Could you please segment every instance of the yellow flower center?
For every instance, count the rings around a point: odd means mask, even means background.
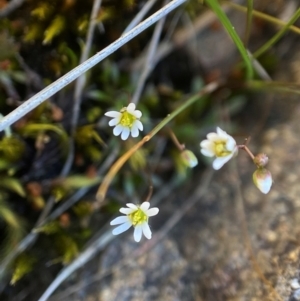
[[[121,110],[122,116],[120,120],[120,123],[122,126],[131,128],[133,124],[133,123],[136,119],[136,117],[135,116],[131,114],[126,111],[122,112]]]
[[[127,216],[130,218],[130,219],[133,226],[135,226],[141,224],[142,224],[148,221],[148,217],[139,207],[139,209],[132,213]]]
[[[231,152],[227,150],[226,146],[226,142],[224,141],[218,141],[220,142],[215,142],[215,151],[216,157],[224,157],[230,154]]]

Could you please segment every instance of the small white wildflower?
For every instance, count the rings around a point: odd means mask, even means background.
[[[268,170],[264,168],[258,168],[253,174],[253,181],[256,186],[262,193],[266,194],[270,191],[272,184],[272,176],[269,170]]]
[[[209,133],[206,140],[203,140],[200,144],[201,148],[201,152],[204,156],[211,157],[217,157],[213,162],[213,169],[218,170],[234,156],[238,153],[238,150],[235,139],[229,135],[224,131],[217,126],[216,133]]]
[[[110,111],[106,113],[105,112],[105,116],[112,117],[113,119],[109,121],[109,126],[115,126],[114,130],[113,128],[113,134],[118,137],[121,133],[121,139],[126,140],[129,136],[131,132],[131,137],[138,137],[139,133],[139,130],[143,132],[143,126],[140,120],[138,120],[142,117],[142,112],[138,110],[135,110],[136,107],[134,103],[130,103],[128,106],[121,109],[120,112],[114,111]]]
[[[148,202],[144,202],[139,206],[135,205],[131,203],[126,204],[127,208],[122,208],[118,210],[126,216],[120,216],[111,221],[109,225],[120,225],[112,231],[112,235],[117,235],[126,231],[132,226],[134,227],[134,240],[138,243],[141,239],[143,233],[147,239],[151,239],[152,235],[148,222],[149,217],[154,216],[158,214],[159,210],[158,208],[153,208],[149,209],[151,204]]]

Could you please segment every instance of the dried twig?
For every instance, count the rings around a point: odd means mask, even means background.
[[[130,23],[126,28],[123,33],[124,34],[130,31],[131,30],[141,22],[141,21],[149,11],[155,3],[158,0],[148,0],[148,2],[144,5],[143,6],[141,10],[136,16]]]
[[[159,20],[159,21],[156,25],[149,47],[146,60],[145,63],[144,68],[140,76],[133,96],[131,102],[137,104],[139,100],[147,78],[155,66],[156,61],[155,59],[155,55],[160,38],[163,27],[165,21],[165,17]],[[163,4],[167,4],[170,0],[166,0]]]
[[[23,4],[25,0],[11,0],[0,12],[0,18],[2,18],[6,17],[11,13],[18,8]]]
[[[75,84],[74,100],[72,116],[71,123],[71,134],[70,141],[69,146],[70,144],[70,150],[65,164],[62,171],[62,176],[68,174],[72,164],[74,157],[74,137],[78,121],[80,108],[82,97],[83,90],[86,82],[86,75],[82,74],[77,80]],[[96,20],[101,4],[101,0],[94,0],[89,25],[87,33],[85,45],[80,59],[80,65],[87,60],[91,49],[95,28],[97,23]]]
[[[188,0],[174,0],[168,4],[127,33],[123,35],[113,43],[80,65],[75,68],[59,79],[34,96],[25,102],[20,106],[2,119],[0,122],[0,131],[4,130],[8,126],[17,121],[47,99],[62,89],[108,56],[113,53],[122,46],[159,20],[168,14],[180,5]]]

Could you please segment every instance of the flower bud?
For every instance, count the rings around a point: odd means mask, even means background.
[[[182,151],[180,155],[181,155],[182,162],[183,162],[185,166],[192,168],[198,165],[198,161],[196,157],[192,151],[188,150],[183,150],[185,151]]]
[[[264,167],[266,166],[269,160],[267,155],[266,154],[261,153],[257,155],[256,155],[253,160],[254,162],[259,168]]]
[[[256,186],[262,193],[266,194],[269,192],[272,185],[272,177],[270,171],[264,168],[259,168],[254,172],[253,177],[253,181]]]

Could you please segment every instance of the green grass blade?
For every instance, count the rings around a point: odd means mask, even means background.
[[[249,80],[253,78],[253,71],[251,59],[249,57],[246,49],[243,44],[243,43],[238,35],[235,30],[232,24],[223,11],[219,4],[217,0],[206,0],[206,2],[209,6],[214,12],[217,16],[219,20],[227,31],[230,36],[238,49],[245,63],[246,69],[246,75],[248,80]]]
[[[245,39],[244,44],[246,48],[247,46],[249,41],[251,30],[252,21],[253,11],[253,0],[247,0],[247,19],[246,24]]]
[[[260,56],[273,46],[289,29],[289,28],[300,16],[300,7],[294,14],[292,17],[281,30],[274,35],[271,39],[255,52],[253,55],[254,58],[258,58]]]
[[[286,22],[283,21],[277,18],[261,12],[256,10],[253,10],[253,16],[257,18],[261,19],[272,24],[273,24],[277,25],[281,27],[286,25]],[[224,3],[237,10],[242,12],[247,13],[248,9],[245,7],[229,1],[225,1]],[[300,28],[296,26],[292,25],[290,25],[289,30],[297,34],[300,34]]]

